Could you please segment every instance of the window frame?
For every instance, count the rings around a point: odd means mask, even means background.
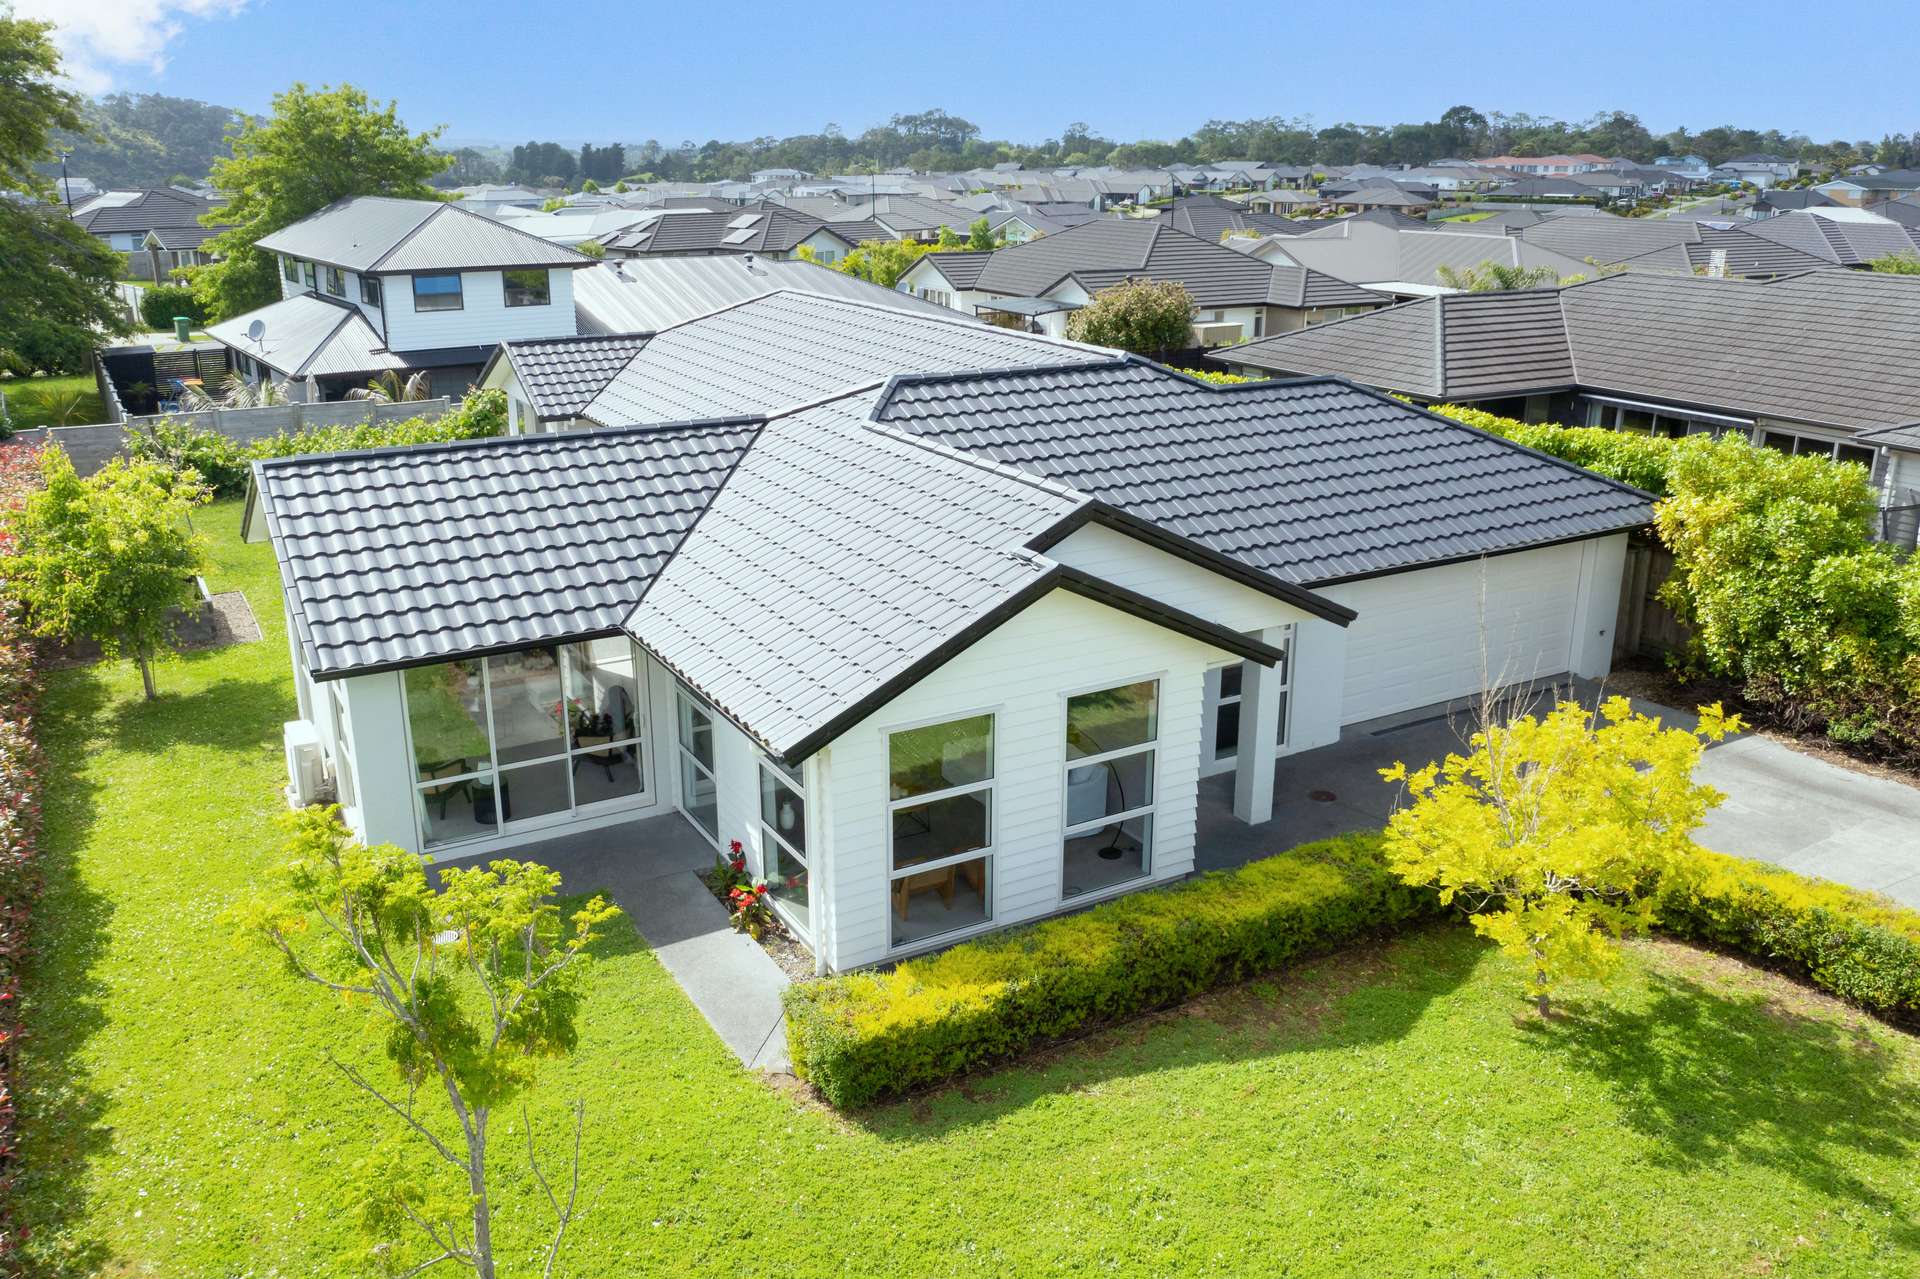
[[[291,283],[300,284],[302,275],[300,260],[290,255],[283,255],[282,275],[284,280]]]
[[[329,265],[324,268],[322,279],[322,290],[329,295],[344,299],[346,295],[345,273],[338,267]]]
[[[1062,903],[1092,901],[1104,895],[1126,891],[1152,877],[1159,824],[1158,813],[1163,794],[1160,752],[1164,739],[1166,671],[1105,680],[1060,693],[1059,734],[1061,761],[1059,780],[1060,816],[1059,852],[1056,859],[1058,900]],[[1068,751],[1072,700],[1077,697],[1145,683],[1154,684],[1153,734],[1147,741],[1089,755],[1074,756]],[[1066,877],[1066,844],[1070,840],[1145,817],[1146,835],[1141,852],[1141,868],[1139,874],[1095,888],[1068,895]],[[1138,755],[1151,756],[1152,801],[1077,823],[1069,823],[1069,775],[1076,770]]]
[[[339,682],[330,682],[328,695],[334,735],[334,752],[335,798],[343,809],[358,809],[358,799],[352,743],[352,724],[350,710]]]
[[[417,840],[422,851],[442,850],[546,827],[625,808],[644,808],[659,803],[648,776],[654,747],[650,735],[651,712],[646,657],[628,637],[633,664],[633,735],[589,748],[575,746],[571,727],[561,734],[559,752],[506,763],[505,772],[562,761],[568,769],[566,809],[521,819],[503,817],[498,800],[502,770],[498,737],[494,720],[490,659],[503,653],[454,656],[424,668],[469,660],[478,664],[480,706],[484,713],[487,750],[483,765],[455,776],[421,779],[405,670],[396,671]],[[429,787],[484,779],[494,788],[496,807],[492,829],[429,845],[420,792]],[[581,802],[576,784],[576,757],[620,747],[635,747],[638,789],[630,795]],[[594,643],[593,639],[558,640],[509,653],[552,646],[559,661],[562,703],[573,698],[574,666],[566,654],[571,647]]]
[[[812,931],[813,882],[808,821],[811,805],[806,787],[804,768],[789,771],[764,753],[758,763],[755,798],[756,820],[761,829],[761,878],[772,885],[771,860],[775,846],[784,855],[796,861],[806,876],[806,907],[803,917],[798,917],[790,904],[769,892],[768,899],[774,909],[794,930],[801,941],[810,943]],[[765,781],[770,776],[775,786],[790,789],[799,799],[801,807],[800,837],[806,849],[796,849],[791,841],[780,835],[775,825],[767,821],[764,809]]]
[[[708,839],[717,849],[720,845],[720,829],[718,769],[719,764],[718,731],[719,716],[708,701],[692,691],[682,681],[674,680],[674,719],[672,733],[675,763],[674,774],[674,805],[693,828]],[[703,765],[680,737],[680,715],[682,699],[699,710],[707,717],[713,760],[711,767]],[[692,812],[685,793],[684,774],[680,766],[684,759],[714,787],[714,830],[709,831]]]
[[[302,266],[305,286],[310,290],[318,291],[318,275],[316,263],[310,260],[302,260]]]
[[[360,290],[360,300],[363,305],[383,310],[383,286],[378,277],[363,274],[359,276]]]
[[[545,268],[521,268],[517,269],[503,269],[500,274],[504,306],[508,308],[543,307],[552,305],[551,269]],[[528,276],[536,273],[541,276],[542,284],[539,301],[515,300],[516,287],[510,278],[516,275]],[[530,292],[523,286],[518,286],[522,293]]]
[[[1276,641],[1266,641],[1283,653],[1283,660],[1277,666],[1280,682],[1275,744],[1277,751],[1284,752],[1289,744],[1294,684],[1294,649],[1298,623],[1286,623],[1276,629],[1282,632]],[[1214,698],[1216,735],[1209,743],[1210,761],[1216,765],[1237,760],[1237,736],[1234,750],[1224,754],[1220,753],[1217,740],[1217,713],[1220,705],[1244,705],[1245,661],[1210,668],[1208,674],[1234,669],[1237,665],[1241,671],[1242,693],[1227,697],[1216,694]]]
[[[464,276],[460,271],[450,272],[438,272],[416,273],[410,276],[410,290],[412,294],[413,310],[417,313],[434,313],[464,311]],[[453,305],[435,305],[422,307],[421,303],[420,280],[454,279],[458,286],[453,293],[431,293],[425,296],[437,298],[453,298]]]
[[[998,723],[1001,707],[958,711],[880,729],[883,765],[884,829],[884,898],[889,954],[945,944],[946,939],[991,928],[996,915],[996,845],[998,830]],[[988,719],[987,776],[978,781],[897,798],[892,797],[891,741],[894,736],[979,718]],[[974,862],[983,861],[982,919],[903,942],[896,941],[891,901],[895,882],[911,876]],[[986,793],[985,838],[982,846],[897,869],[894,842],[896,812],[963,795]]]

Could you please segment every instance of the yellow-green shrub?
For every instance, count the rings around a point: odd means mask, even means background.
[[[1311,843],[1232,871],[1211,873],[1172,887],[1128,895],[1081,913],[986,937],[884,972],[863,972],[790,987],[785,998],[789,1048],[797,1072],[837,1106],[848,1107],[934,1083],[1118,1018],[1177,1002],[1209,988],[1278,967],[1293,959],[1438,910],[1432,894],[1402,885],[1384,866],[1377,832]]]
[[[1660,928],[1670,934],[1715,945],[1803,976],[1829,991],[1896,1024],[1920,1027],[1920,911],[1910,910],[1876,894],[1809,878],[1775,866],[1702,851],[1690,874],[1677,877],[1662,893],[1656,909]]]

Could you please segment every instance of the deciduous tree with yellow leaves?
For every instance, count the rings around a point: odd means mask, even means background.
[[[1552,993],[1568,977],[1607,977],[1619,958],[1612,939],[1642,933],[1653,923],[1655,886],[1687,869],[1694,846],[1692,834],[1724,795],[1692,777],[1705,746],[1745,727],[1717,703],[1701,708],[1694,728],[1668,728],[1615,695],[1596,710],[1565,700],[1544,716],[1525,714],[1497,723],[1489,715],[1466,743],[1467,751],[1412,771],[1402,762],[1380,772],[1403,787],[1402,802],[1389,821],[1386,846],[1391,867],[1406,882],[1438,889],[1443,904],[1459,904],[1478,932],[1530,967],[1527,989],[1542,1016],[1550,1014]]]

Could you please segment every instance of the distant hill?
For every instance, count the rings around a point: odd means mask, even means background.
[[[73,177],[90,179],[103,188],[162,187],[178,176],[198,181],[205,179],[216,155],[225,154],[228,130],[238,128],[245,114],[233,108],[159,94],[120,94],[89,101],[85,110],[88,130],[77,134],[55,133],[54,144],[71,150],[66,170]],[[60,164],[56,161],[40,166],[43,172],[57,176]]]

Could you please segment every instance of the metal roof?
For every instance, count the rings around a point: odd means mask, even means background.
[[[917,376],[897,378],[876,412],[877,421],[1059,483],[1255,570],[1301,586],[1397,571],[1636,527],[1648,521],[1652,503],[1646,495],[1571,465],[1352,385],[1330,380],[1213,386],[1132,357],[1094,365],[977,375]]]
[[[586,635],[612,633],[760,429],[757,421],[735,420],[682,426],[537,435],[257,462],[253,474],[261,510],[279,562],[295,635],[310,674],[326,678]]]
[[[1235,347],[1222,358],[1233,363],[1291,373],[1328,373],[1436,399],[1576,387],[1735,413],[1862,429],[1920,420],[1920,279],[1876,273],[1828,269],[1763,281],[1622,272],[1561,289],[1431,299]],[[1441,343],[1440,317],[1461,305],[1509,314],[1475,333],[1451,326]],[[1555,354],[1562,339],[1570,361],[1571,379]]]
[[[538,419],[577,419],[595,396],[647,341],[650,333],[600,334],[502,342],[496,353],[510,360],[521,387],[526,391]]]
[[[444,202],[366,196],[341,200],[256,242],[264,250],[335,265],[363,274],[389,274],[438,270],[552,266],[585,268],[595,260],[501,221]]]
[[[902,370],[931,371],[1055,363],[1084,357],[1093,348],[986,325],[944,308],[933,314],[835,297],[782,291],[658,332],[591,402],[584,415],[597,422],[616,425],[781,410],[858,387],[873,385]]]
[[[785,290],[858,300],[938,317],[952,318],[956,312],[905,292],[887,289],[849,274],[802,260],[728,254],[642,257],[606,261],[573,276],[575,307],[583,332],[656,332],[749,299]]]
[[[409,367],[407,360],[386,350],[381,337],[357,306],[307,292],[206,327],[208,335],[226,346],[249,355],[288,378],[365,373]],[[246,336],[250,325],[257,321],[265,325],[262,337],[258,343]]]

